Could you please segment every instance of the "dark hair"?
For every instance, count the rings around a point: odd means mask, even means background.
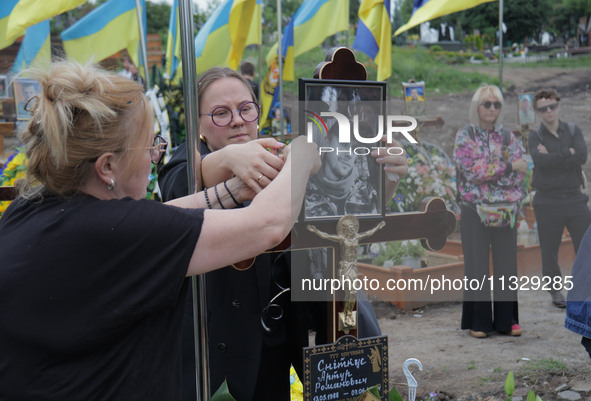
[[[240,70],[241,74],[245,75],[249,75],[254,76],[255,72],[255,65],[249,62],[245,62],[240,65]]]
[[[557,102],[560,101],[560,97],[557,91],[553,89],[544,89],[537,91],[534,96],[533,105],[534,109],[537,109],[537,103],[539,99],[555,99]]]

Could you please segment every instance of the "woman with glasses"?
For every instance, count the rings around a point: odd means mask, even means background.
[[[290,365],[298,347],[304,346],[302,337],[307,335],[307,326],[300,324],[301,330],[295,330],[291,325],[296,319],[290,307],[290,292],[281,292],[289,287],[290,253],[261,253],[244,266],[231,265],[206,275],[208,340],[209,344],[210,380],[212,394],[226,380],[231,394],[237,400],[288,400],[290,396],[289,387],[289,375]],[[277,178],[284,165],[284,158],[277,153],[285,145],[271,138],[257,140],[259,109],[250,85],[241,74],[228,68],[215,67],[204,73],[198,80],[199,127],[200,133],[199,152],[202,158],[202,185],[211,200],[224,188],[225,181],[235,175],[247,184],[253,192],[259,192]],[[186,143],[182,143],[159,173],[159,184],[165,201],[188,194]],[[182,400],[195,400],[195,361],[193,329],[192,297],[188,296],[183,333],[183,363]],[[242,207],[242,201],[222,203],[227,208]],[[281,309],[274,320],[268,312],[271,308]],[[274,205],[267,210],[272,215]],[[251,237],[259,234],[253,231]]]
[[[576,254],[583,237],[591,222],[591,212],[587,204],[589,198],[581,189],[584,184],[581,166],[587,161],[587,146],[580,129],[573,124],[564,122],[559,119],[560,107],[560,95],[553,89],[542,89],[535,93],[533,104],[541,123],[539,127],[529,132],[528,142],[535,169],[532,178],[532,186],[536,189],[533,204],[538,229],[542,264],[542,272],[554,306],[560,308],[565,308],[566,304],[562,291],[563,284],[561,271],[558,262],[558,253],[564,229],[568,229]]]
[[[503,95],[497,86],[483,85],[474,94],[469,109],[470,124],[459,130],[456,136],[454,153],[457,169],[457,186],[461,210],[460,226],[466,278],[469,285],[465,288],[461,324],[461,329],[468,329],[471,337],[484,338],[494,331],[515,336],[521,335],[518,316],[517,291],[509,285],[517,276],[517,207],[523,196],[522,187],[523,176],[527,171],[527,163],[522,157],[522,147],[513,134],[502,126]],[[494,279],[489,278],[489,256],[492,252]]]
[[[251,199],[254,192],[237,178],[228,181],[215,198],[208,201],[203,192],[163,204],[144,199],[152,164],[160,161],[166,145],[159,136],[154,139],[154,115],[140,84],[94,67],[63,61],[52,64],[49,69],[27,71],[40,85],[41,91],[31,103],[31,119],[22,137],[28,159],[27,175],[20,187],[21,194],[8,208],[0,221],[0,242],[3,248],[0,269],[0,399],[166,400],[180,399],[181,356],[181,331],[189,285],[187,278],[251,257],[279,243],[292,227],[291,209],[301,204],[308,175],[320,167],[316,149],[303,141],[293,141],[294,152],[289,152],[280,174],[245,208],[221,212],[220,204]],[[290,168],[296,154],[297,171]]]

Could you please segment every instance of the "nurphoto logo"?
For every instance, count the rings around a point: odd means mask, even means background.
[[[376,144],[381,140],[384,133],[384,116],[379,115],[375,129],[368,128],[368,124],[362,122],[363,129],[360,130],[359,115],[353,115],[352,122],[352,126],[349,118],[341,113],[335,112],[321,112],[320,115],[312,111],[305,110],[308,121],[306,129],[307,141],[310,143],[314,142],[314,126],[316,126],[321,133],[328,135],[328,130],[326,122],[323,118],[330,117],[335,119],[338,129],[338,140],[339,144],[351,144],[354,142],[361,144]],[[411,143],[416,144],[417,142],[410,133],[417,127],[417,122],[415,118],[411,116],[395,115],[397,116],[386,116],[386,135],[388,143],[393,143],[393,133],[401,134]],[[350,155],[367,155],[374,149],[381,149],[377,146],[370,147],[362,146],[338,148],[328,146],[319,146],[319,154],[332,152],[341,153],[346,153]],[[401,155],[405,151],[400,147],[387,147],[386,152],[391,155]],[[410,123],[406,125],[399,125],[394,123]]]

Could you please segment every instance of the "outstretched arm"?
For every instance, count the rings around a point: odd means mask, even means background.
[[[306,228],[320,237],[320,238],[328,240],[335,242],[340,242],[340,237],[336,235],[332,235],[318,230],[315,225],[307,225]]]
[[[381,221],[377,226],[363,233],[359,233],[358,235],[358,239],[361,239],[366,238],[372,235],[379,230],[384,227],[386,223],[383,221]]]
[[[200,236],[191,259],[187,275],[195,275],[216,269],[255,256],[280,243],[287,235],[292,227],[302,203],[308,178],[318,170],[321,164],[316,145],[307,143],[304,136],[292,141],[293,151],[289,153],[285,166],[274,180],[256,196],[247,208],[228,210],[206,210]],[[183,203],[178,206],[193,208],[196,202],[195,194],[178,200]]]

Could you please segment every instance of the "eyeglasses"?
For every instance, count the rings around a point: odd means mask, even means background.
[[[164,157],[168,144],[162,136],[158,135],[154,139],[153,146],[148,147],[144,148],[129,148],[129,150],[138,149],[147,149],[151,151],[150,156],[151,154],[151,162],[156,165],[160,164]]]
[[[554,110],[558,107],[558,103],[555,103],[540,107],[539,106],[536,110],[540,113],[544,113],[548,111],[549,110]]]
[[[481,104],[485,109],[489,109],[492,105],[497,110],[501,108],[502,106],[503,105],[499,102],[498,101],[493,103],[494,102],[487,101]]]
[[[212,113],[201,113],[200,116],[205,115],[211,116],[213,124],[219,127],[224,127],[228,125],[232,122],[234,113],[238,112],[242,119],[247,122],[252,122],[258,119],[260,113],[260,109],[257,103],[253,102],[246,102],[237,110],[232,110],[228,107],[224,106],[218,106],[213,109]]]

